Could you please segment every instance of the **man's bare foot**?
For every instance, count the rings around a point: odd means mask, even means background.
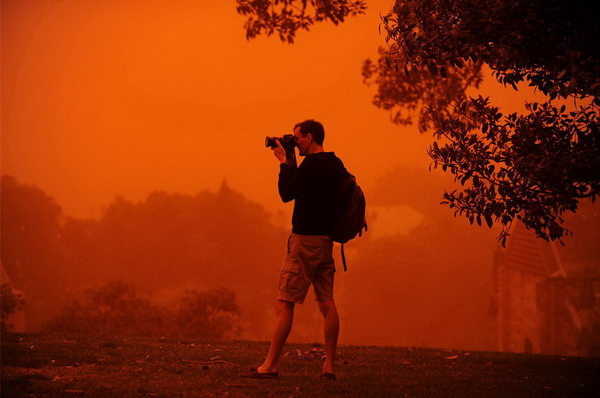
[[[258,373],[276,373],[277,371],[277,369],[273,367],[266,367],[265,365],[261,365],[256,369]]]
[[[239,377],[256,378],[264,379],[265,378],[278,378],[279,376],[278,372],[259,372],[255,369],[254,369],[249,372],[239,373],[238,375]]]

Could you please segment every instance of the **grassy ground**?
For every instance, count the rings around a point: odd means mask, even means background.
[[[257,380],[240,378],[236,375],[257,364],[269,348],[266,343],[239,341],[212,342],[195,340],[123,338],[69,338],[40,335],[5,335],[1,346],[2,374],[1,397],[56,396],[131,397],[191,397],[195,396],[238,397],[254,396],[295,397],[341,396],[362,397],[551,397],[600,397],[600,359],[441,350],[437,349],[343,346],[339,348],[338,381],[327,381],[318,378],[323,351],[320,345],[287,345],[281,365],[279,380]]]

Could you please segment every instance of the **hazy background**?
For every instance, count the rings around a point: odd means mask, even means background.
[[[449,209],[438,206],[442,192],[453,184],[440,173],[427,171],[430,161],[425,152],[432,136],[418,134],[415,128],[392,125],[388,114],[370,104],[375,89],[364,85],[359,71],[365,58],[375,58],[384,38],[378,34],[379,16],[391,8],[392,1],[369,1],[367,13],[338,26],[320,25],[300,34],[293,46],[265,36],[246,42],[242,17],[235,12],[235,1],[105,1],[2,0],[2,174],[14,177],[15,198],[23,193],[24,186],[35,186],[59,206],[55,215],[62,254],[34,273],[42,304],[29,320],[32,329],[80,287],[120,277],[151,295],[168,301],[169,292],[189,286],[201,288],[226,287],[235,292],[241,308],[242,337],[267,340],[279,266],[287,238],[292,205],[281,203],[276,190],[277,162],[264,146],[264,136],[290,133],[295,123],[313,117],[326,125],[325,150],[334,150],[364,188],[369,206],[369,233],[348,246],[350,272],[337,274],[336,286],[342,322],[341,343],[437,346],[486,349],[494,348],[490,330],[491,269],[498,231],[469,226],[466,220],[453,218]],[[319,341],[320,319],[310,298],[299,310],[291,341]],[[487,77],[480,91],[507,111],[516,111],[533,92],[506,90]],[[16,219],[35,222],[24,206]],[[102,229],[107,225],[117,225],[114,230]],[[22,273],[12,279],[29,279]],[[144,227],[126,229],[141,222]],[[188,217],[178,218],[184,208]]]

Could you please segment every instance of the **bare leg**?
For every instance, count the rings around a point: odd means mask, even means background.
[[[292,327],[294,310],[294,303],[281,300],[278,300],[276,306],[276,319],[269,350],[267,357],[262,365],[257,368],[258,372],[272,372],[277,371],[277,364],[283,348]]]
[[[334,363],[336,354],[339,331],[339,318],[336,307],[335,302],[332,300],[329,301],[319,302],[319,306],[324,318],[324,332],[326,351],[326,359],[323,368],[323,373],[334,373]]]

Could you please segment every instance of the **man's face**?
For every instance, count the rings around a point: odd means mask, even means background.
[[[301,156],[305,156],[309,153],[310,139],[310,134],[306,134],[308,135],[304,137],[300,131],[300,127],[297,127],[294,131],[293,133],[296,139],[297,145],[299,149],[299,155]]]

